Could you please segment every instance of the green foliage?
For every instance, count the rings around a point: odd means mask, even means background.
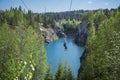
[[[37,80],[39,79],[43,79],[44,77],[44,75],[46,71],[46,53],[44,47],[43,39],[41,35],[39,33],[39,35],[35,32],[31,26],[27,27],[29,28],[24,28],[22,29],[18,28],[17,31],[18,29],[17,33],[19,38],[19,46],[22,56],[22,61],[26,62],[26,65],[24,66],[25,68],[23,70],[21,78],[27,79],[31,79],[32,78],[36,80],[37,78]]]
[[[107,9],[105,9],[104,12],[108,19],[109,17],[110,19],[111,14],[110,16],[110,11]]]
[[[79,23],[81,22],[74,20],[69,20],[65,22],[64,21],[63,26],[65,31],[74,30],[78,29]]]
[[[88,22],[92,22],[94,18],[94,14],[93,11],[88,11],[90,12],[87,12],[83,15],[82,20],[83,21]]]
[[[43,38],[41,34],[37,34],[33,29],[31,26],[25,28],[21,26],[22,27],[16,27],[16,29],[14,30],[10,29],[8,25],[6,24],[5,24],[0,27],[0,80],[6,80],[23,79],[28,80],[32,79],[36,80],[40,79],[43,80],[46,70],[46,51],[45,53]]]
[[[51,17],[44,15],[43,18],[43,22],[42,20],[43,24],[43,27],[47,28],[51,27],[54,28],[55,26],[55,20]]]
[[[26,16],[27,16],[27,18],[28,24],[34,26],[34,21],[35,23],[34,16],[31,10],[28,10],[28,12]]]
[[[13,31],[9,28],[7,24],[3,24],[0,28],[0,80],[9,80],[13,79],[12,80],[16,78],[20,72],[17,71],[19,66],[18,67],[19,58],[20,52],[19,54],[19,49],[17,43],[18,45],[18,41],[15,35],[14,31]]]
[[[48,70],[47,68],[46,74],[44,79],[47,80],[54,80],[53,76],[51,74],[51,67],[52,66],[48,65]]]
[[[6,23],[5,14],[3,11],[0,11],[0,26],[5,23]]]
[[[64,72],[64,68],[61,62],[58,66],[58,68],[55,76],[55,80],[63,80],[64,78],[65,73]]]
[[[119,16],[120,18],[120,12],[118,11],[114,13],[115,15],[113,16],[111,15],[108,20],[107,17],[104,21],[104,18],[101,24],[100,22],[100,26],[97,32],[96,31],[94,35],[94,31],[95,31],[93,27],[90,27],[89,31],[90,33],[89,32],[86,48],[86,54],[85,52],[86,56],[85,61],[82,63],[81,70],[79,77],[80,80],[82,79],[83,80],[119,80],[120,70],[119,68],[120,64],[120,53],[119,55],[120,49],[120,34],[119,30],[120,32],[120,27],[119,27],[120,25],[119,20],[120,22]],[[94,36],[95,34],[95,38]]]
[[[75,79],[70,68],[67,68],[67,66],[63,66],[63,64],[61,63],[59,63],[58,68],[55,75],[55,80],[75,80]]]
[[[24,23],[23,20],[23,12],[19,10],[16,8],[15,9],[11,8],[9,12],[9,9],[7,12],[6,10],[5,17],[8,23],[9,24],[13,26],[18,26]]]
[[[70,68],[68,68],[66,74],[66,78],[65,76],[66,80],[75,80],[75,79]],[[65,69],[66,69],[66,68],[65,67]]]
[[[94,18],[94,24],[96,28],[97,30],[99,26],[106,18],[107,18],[103,11],[101,10],[100,10],[96,12]]]

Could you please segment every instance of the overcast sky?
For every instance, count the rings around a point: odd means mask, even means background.
[[[0,10],[2,10],[9,9],[12,5],[12,7],[16,7],[23,6],[21,7],[27,11],[27,7],[26,9],[25,5],[31,10],[34,12],[46,12],[44,11],[49,12],[54,12],[69,11],[70,9],[70,4],[71,0],[24,0],[22,1],[26,4],[24,5],[21,0],[0,0]],[[109,8],[107,9],[113,8],[117,8],[120,4],[120,0],[72,0],[72,3],[71,10],[81,10],[79,9],[88,10],[98,9],[103,8],[101,9]]]

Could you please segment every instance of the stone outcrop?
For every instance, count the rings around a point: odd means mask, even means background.
[[[75,43],[81,46],[85,46],[87,38],[88,29],[89,25],[89,23],[83,22],[79,25],[81,26],[78,28],[78,33],[75,39]]]
[[[47,43],[51,42],[57,39],[58,39],[58,38],[55,32],[52,28],[42,28],[44,27],[40,28],[40,32],[41,32],[44,38],[44,41]]]
[[[65,33],[64,32],[60,27],[56,27],[55,30],[58,37],[64,37]]]

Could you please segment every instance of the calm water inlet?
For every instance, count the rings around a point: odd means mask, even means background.
[[[74,43],[73,42],[73,38],[66,38],[67,49],[65,49],[63,45],[64,41],[64,38],[61,38],[57,40],[50,43],[45,46],[46,47],[47,55],[47,60],[48,64],[51,64],[52,68],[52,73],[54,74],[58,66],[59,62],[63,62],[61,63],[66,64],[69,66],[70,66],[71,69],[74,76],[77,77],[79,66],[80,68],[80,57],[82,54],[84,50],[84,47],[80,47],[78,46]]]

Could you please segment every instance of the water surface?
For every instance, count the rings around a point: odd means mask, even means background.
[[[82,47],[77,46],[74,42],[73,44],[73,38],[66,38],[67,48],[67,49],[66,51],[63,45],[64,41],[64,38],[61,38],[57,40],[50,43],[46,45],[47,57],[47,62],[52,65],[52,73],[54,74],[57,68],[59,62],[62,62],[64,64],[70,65],[69,66],[71,69],[74,76],[77,77],[78,70],[80,66],[80,57],[82,54],[84,50],[84,48]]]

